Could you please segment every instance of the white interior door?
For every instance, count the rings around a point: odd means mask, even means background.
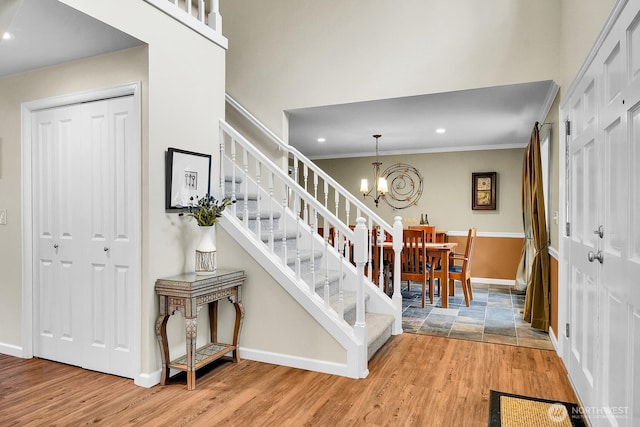
[[[36,112],[33,116],[32,132],[34,160],[34,251],[37,264],[34,268],[35,321],[36,329],[35,355],[100,371],[133,378],[138,365],[134,324],[137,311],[133,306],[140,284],[140,145],[137,113],[131,96]]]
[[[568,370],[584,405],[593,406],[597,403],[596,383],[598,363],[598,292],[598,271],[596,265],[589,260],[589,253],[593,253],[596,247],[594,229],[596,228],[598,212],[598,161],[596,142],[595,104],[596,100],[596,82],[592,75],[584,79],[572,100],[570,112],[571,134],[568,139],[569,161],[569,193],[571,232],[569,239],[570,261],[569,282],[570,322]]]
[[[83,253],[81,249],[83,236],[83,218],[87,214],[73,207],[81,206],[80,195],[87,194],[86,181],[78,178],[83,173],[73,167],[83,167],[81,153],[76,147],[84,128],[72,106],[38,112],[33,118],[32,134],[34,150],[34,187],[33,192],[34,208],[34,243],[37,248],[33,273],[37,287],[34,291],[35,298],[40,302],[36,315],[38,338],[36,346],[38,356],[76,365],[81,364],[79,353],[80,329],[84,324],[82,320],[82,301],[78,292],[78,285],[82,280]]]
[[[640,16],[637,8],[628,7],[622,14],[608,38],[601,48],[596,61],[602,68],[603,95],[600,125],[602,185],[601,214],[598,225],[602,227],[602,238],[598,238],[598,262],[601,274],[602,323],[601,327],[603,360],[602,367],[602,407],[613,409],[605,415],[602,425],[623,426],[640,425],[640,408],[636,403],[640,402],[640,303],[638,287],[640,280],[640,214],[631,208],[637,203],[640,192],[637,162],[640,158]]]
[[[569,157],[569,220],[571,224],[569,274],[570,325],[568,371],[592,424],[598,426],[640,426],[640,131],[640,0],[629,0],[603,41],[587,70],[570,95],[568,106],[572,133],[567,142]]]

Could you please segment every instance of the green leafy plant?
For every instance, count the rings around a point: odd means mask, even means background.
[[[194,203],[194,197],[190,198],[190,204],[186,209],[187,212],[180,214],[195,218],[197,222],[198,226],[211,226],[218,222],[218,221],[226,207],[234,203],[230,198],[226,197],[220,201],[208,194],[203,197],[198,199],[196,196],[196,203]]]

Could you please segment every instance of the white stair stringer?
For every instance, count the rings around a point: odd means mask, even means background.
[[[354,378],[365,378],[368,374],[367,366],[360,366],[360,351],[367,343],[360,342],[354,333],[354,328],[342,319],[339,319],[335,311],[326,309],[323,299],[315,293],[310,291],[308,285],[302,280],[296,278],[294,272],[282,264],[279,259],[263,249],[256,242],[254,236],[228,216],[222,216],[220,223],[228,234],[246,250],[288,293],[294,299],[346,350],[347,360],[344,365],[333,363],[324,364],[320,363],[316,365],[322,372]],[[281,360],[286,361],[286,357]]]
[[[289,225],[285,234],[279,229],[273,231],[276,236],[287,235],[287,261],[283,263],[281,249],[271,253],[267,250],[267,237],[263,234],[262,241],[257,240],[256,227],[250,223],[258,216],[249,212],[249,229],[245,228],[242,219],[243,215],[234,216],[226,211],[220,223],[229,234],[343,347],[347,354],[347,361],[345,365],[315,363],[316,369],[328,373],[356,378],[365,378],[368,374],[366,363],[389,338],[392,334],[392,327],[395,319],[393,302],[365,277],[365,326],[364,334],[366,342],[358,338],[354,328],[356,316],[355,290],[352,289],[356,279],[356,268],[350,264],[342,267],[342,274],[339,268],[344,259],[333,252],[333,248],[323,252],[323,241],[321,237],[312,235],[308,227],[300,227],[298,232],[293,231],[296,220],[288,210],[284,218],[279,218],[280,228],[284,221]],[[313,272],[308,269],[310,254],[306,251],[296,252],[294,243],[302,241],[307,242],[314,237],[318,248],[313,251],[313,256],[316,266],[315,283],[313,283]],[[341,277],[345,282],[342,305],[344,317],[340,317],[339,303],[336,283]],[[329,280],[330,303],[328,308],[323,297],[324,287]],[[295,263],[297,255],[303,258],[300,262],[300,278],[296,277]],[[299,240],[291,237],[298,236]]]

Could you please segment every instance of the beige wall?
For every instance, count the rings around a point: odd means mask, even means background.
[[[224,117],[224,102],[225,50],[189,29],[145,2],[125,0],[63,0],[68,4],[149,44],[148,132],[148,144],[143,149],[143,169],[142,320],[142,372],[153,372],[159,367],[159,356],[155,334],[155,320],[158,310],[153,284],[157,278],[175,274],[192,269],[197,226],[192,223],[184,223],[174,214],[165,214],[164,160],[167,147],[174,147],[213,155],[215,165],[217,156],[215,148],[218,138],[218,123],[211,118]],[[175,328],[175,337],[182,337],[182,333]]]
[[[225,51],[143,1],[115,0],[98,0],[92,1],[64,0],[70,5],[148,43],[143,56],[96,58],[9,77],[3,80],[3,91],[10,90],[11,97],[3,95],[0,102],[12,117],[6,126],[0,126],[0,138],[2,142],[2,190],[0,194],[0,206],[7,207],[11,220],[6,228],[1,227],[2,248],[11,248],[11,255],[0,259],[0,269],[3,273],[3,297],[0,301],[0,319],[3,323],[0,333],[0,343],[20,347],[21,316],[20,223],[20,104],[25,101],[129,82],[133,80],[143,80],[142,133],[143,138],[142,159],[142,318],[141,366],[143,373],[157,371],[159,364],[159,355],[154,330],[158,309],[153,285],[156,278],[178,273],[193,263],[193,249],[191,243],[195,241],[195,225],[179,221],[176,215],[166,215],[164,208],[164,155],[169,146],[216,155],[214,147],[218,137],[217,121],[210,118],[224,116],[224,78]]]
[[[227,91],[276,133],[282,135],[282,111],[288,109],[432,93],[559,78],[560,3],[556,0],[487,0],[458,0],[451,2],[432,0],[410,0],[394,3],[382,0],[366,1],[315,2],[291,0],[258,1],[254,0],[222,0],[223,32],[230,40],[227,61]]]
[[[412,0],[393,6],[382,0],[368,1],[366,5],[354,0],[326,3],[279,0],[268,2],[249,0],[220,0],[224,23],[223,31],[230,41],[227,59],[227,91],[278,134],[283,135],[282,112],[287,109],[450,91],[551,79],[561,84],[560,95],[571,82],[596,39],[616,0],[506,0],[441,2],[434,0]],[[546,121],[552,122],[551,212],[559,211],[559,162],[563,157],[558,150],[563,128],[559,123],[558,96]],[[552,224],[551,243],[556,249],[561,225]],[[466,184],[455,192],[468,191]],[[511,218],[508,227],[518,220]]]
[[[165,212],[164,157],[169,146],[213,155],[213,182],[216,182],[218,119],[224,117],[225,51],[142,1],[114,0],[77,1],[62,0],[70,5],[148,43],[143,47],[16,75],[0,79],[0,208],[7,208],[9,225],[0,227],[0,270],[2,274],[3,297],[0,301],[0,348],[19,350],[22,346],[21,308],[22,302],[20,197],[21,183],[21,162],[20,107],[23,102],[137,81],[142,81],[142,264],[141,303],[142,322],[141,360],[142,374],[152,374],[159,369],[160,359],[154,328],[159,308],[153,286],[156,278],[193,270],[195,246],[198,240],[197,226],[193,222]],[[322,357],[333,362],[344,362],[345,351],[307,314],[290,298],[268,274],[253,262],[247,260],[248,255],[221,231],[217,245],[229,249],[220,259],[219,268],[247,268],[248,278],[243,292],[247,308],[241,344],[257,350],[289,353],[295,357]],[[177,315],[167,325],[172,356],[184,352],[184,326]],[[231,312],[222,303],[220,333],[223,339],[232,322]],[[199,342],[207,336],[206,310],[199,317]],[[305,342],[305,346],[292,348],[292,344]],[[267,305],[260,304],[266,300],[271,302]]]
[[[23,102],[117,85],[132,82],[141,82],[143,110],[147,107],[147,46],[142,46],[77,62],[7,77],[0,79],[0,208],[7,209],[7,226],[0,226],[0,271],[2,271],[2,297],[0,301],[0,343],[18,347],[22,345],[21,331],[22,301],[22,253],[21,232],[22,228],[21,195],[22,170],[21,165],[21,106]],[[143,129],[143,146],[148,137],[147,131]]]
[[[560,75],[562,95],[572,82],[594,44],[617,0],[561,0],[560,4],[561,22],[560,45],[561,75]]]
[[[417,168],[423,176],[424,184],[423,193],[416,206],[394,211],[386,202],[381,201],[375,212],[391,224],[395,215],[402,215],[405,225],[418,224],[421,214],[428,214],[430,225],[436,225],[438,230],[461,231],[465,233],[469,228],[476,227],[479,232],[499,232],[522,233],[521,198],[521,174],[524,149],[507,149],[501,150],[437,153],[380,157],[383,169],[396,163],[406,163]],[[316,164],[352,193],[358,194],[361,177],[371,179],[373,157],[328,160],[316,160]],[[497,172],[497,209],[493,211],[471,210],[471,172],[493,172]],[[364,202],[373,208],[375,206],[371,198],[367,197]]]

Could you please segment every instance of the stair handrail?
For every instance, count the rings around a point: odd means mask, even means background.
[[[325,205],[326,203],[327,185],[331,185],[337,195],[344,197],[347,205],[352,204],[356,209],[356,218],[365,216],[369,219],[368,223],[371,234],[370,239],[372,241],[377,238],[379,254],[378,259],[383,260],[383,248],[382,244],[386,235],[391,236],[393,251],[394,251],[393,260],[394,271],[400,271],[400,257],[402,245],[402,220],[400,216],[394,217],[394,225],[390,225],[340,184],[294,147],[284,143],[276,134],[226,92],[225,94],[226,102],[273,142],[277,148],[294,157],[294,160],[302,162],[305,168],[312,170],[315,180],[319,177],[325,181]],[[391,298],[398,313],[402,313],[402,299],[399,274],[394,274],[392,278],[392,294]],[[402,333],[402,319],[398,314],[394,326],[394,333]],[[378,286],[383,290],[383,268],[379,268]],[[377,231],[378,235],[373,237],[372,220],[378,225]],[[306,175],[305,177],[305,187],[300,186],[317,201],[317,195],[313,195],[306,187]],[[373,272],[372,253],[369,252],[370,265],[369,272]],[[297,165],[294,165],[294,169],[297,183]],[[368,249],[373,250],[370,244]],[[347,212],[347,224],[349,218]]]
[[[329,210],[316,199],[313,197],[300,197],[310,206],[323,217],[327,218],[331,218],[333,223],[339,228],[340,233],[350,241],[354,242],[354,232]],[[243,146],[256,158],[266,165],[272,165],[274,162],[252,144],[242,135],[238,132],[225,121],[221,118],[219,122],[223,131],[230,135],[237,141],[241,142]],[[301,196],[308,193],[303,187],[280,168],[274,166],[270,171],[276,175],[284,182],[287,182],[292,189]],[[220,185],[220,195],[224,194],[224,174],[221,174]]]
[[[314,175],[321,178],[330,185],[341,195],[361,211],[365,212],[368,217],[374,220],[377,224],[381,225],[382,229],[392,235],[395,241],[394,228],[362,202],[359,198],[354,197],[352,193],[347,190],[323,170],[313,163],[307,157],[294,147],[287,144],[258,119],[226,92],[226,100],[231,106],[260,130],[272,141],[276,144],[278,148],[288,153],[294,155],[308,168],[313,171]]]

